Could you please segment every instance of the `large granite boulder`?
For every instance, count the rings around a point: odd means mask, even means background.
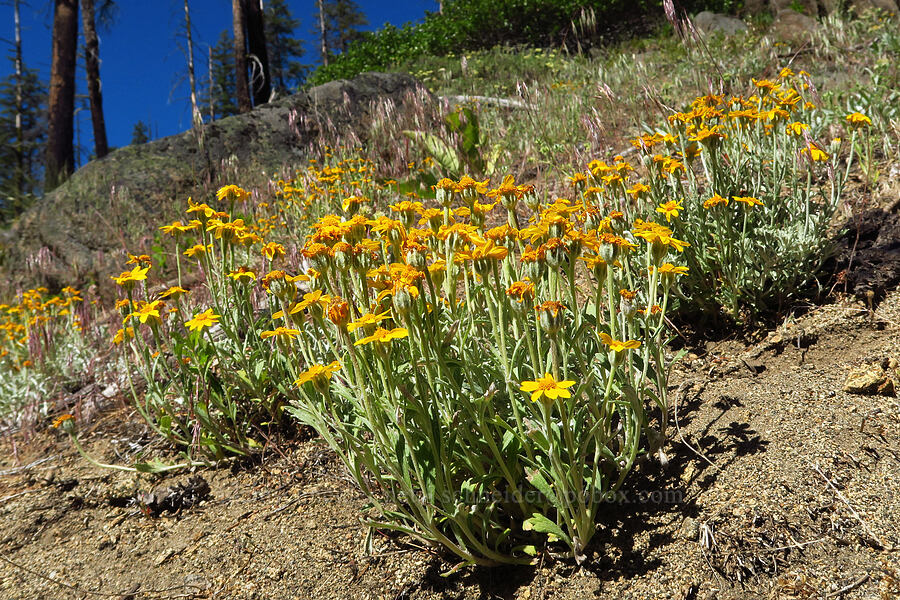
[[[338,80],[255,108],[249,113],[218,120],[197,129],[146,143],[121,148],[80,168],[68,181],[47,195],[19,217],[8,231],[0,233],[0,279],[8,286],[40,283],[54,287],[105,280],[109,273],[121,271],[122,251],[153,240],[160,223],[179,217],[189,195],[206,200],[205,193],[227,183],[263,186],[268,180],[305,163],[307,149],[324,126],[339,131],[353,130],[361,140],[366,138],[363,128],[369,110],[378,100],[390,98],[402,105],[421,87],[413,77],[401,74],[364,73],[351,80]]]

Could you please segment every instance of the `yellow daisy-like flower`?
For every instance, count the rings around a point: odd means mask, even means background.
[[[133,312],[130,316],[137,317],[142,324],[147,323],[148,319],[152,322],[161,322],[160,311],[164,304],[161,300],[156,300],[150,303],[145,302],[141,304],[137,311]]]
[[[183,295],[189,293],[189,291],[181,287],[177,286],[172,286],[165,292],[160,295],[160,299],[164,299],[171,298],[176,300]]]
[[[143,267],[143,268],[137,265],[130,271],[122,272],[119,277],[113,276],[111,277],[115,282],[118,285],[125,287],[129,287],[138,281],[147,280],[147,273],[151,266]]]
[[[146,264],[149,268],[151,261],[150,256],[145,254],[141,255],[133,255],[129,253],[128,255],[129,259],[125,264],[134,264],[140,266]]]
[[[279,340],[290,340],[302,333],[299,330],[280,326],[273,330],[260,332],[260,337],[264,339],[275,337]]]
[[[207,245],[197,244],[188,249],[183,252],[184,255],[192,258],[206,253],[207,251],[212,249],[212,245]]]
[[[226,185],[218,190],[215,197],[220,201],[227,199],[231,199],[239,201],[243,201],[250,198],[250,193],[243,189],[235,185]]]
[[[63,414],[55,419],[52,425],[53,428],[58,428],[62,425],[67,421],[74,419],[73,415],[69,414]]]
[[[814,144],[810,143],[807,147],[802,150],[802,153],[809,155],[812,161],[817,162],[823,162],[829,160],[830,155]]]
[[[864,126],[868,127],[872,126],[872,122],[870,118],[863,114],[859,112],[854,112],[846,116],[847,122],[854,128],[858,128]]]
[[[712,197],[704,201],[703,208],[708,210],[716,206],[722,205],[727,206],[729,202],[728,198],[723,197],[718,194],[714,194]]]
[[[273,242],[269,242],[263,246],[262,253],[268,260],[272,261],[276,258],[283,257],[286,252],[284,246],[280,244]]]
[[[519,390],[531,394],[531,402],[536,402],[541,399],[544,398],[547,403],[551,403],[558,398],[571,398],[571,393],[567,388],[573,386],[577,382],[569,380],[557,381],[551,374],[547,373],[542,377],[533,381],[523,381]]]
[[[244,266],[240,266],[237,270],[231,271],[226,275],[236,281],[243,281],[241,280],[255,281],[257,276],[254,271]]]
[[[620,341],[613,338],[607,334],[601,332],[599,335],[604,344],[610,347],[611,351],[618,353],[627,350],[640,348],[641,342],[637,340]]]
[[[358,319],[348,324],[347,328],[350,333],[361,327],[369,326],[373,326],[390,317],[390,310],[389,310],[379,314],[368,313],[363,315]]]
[[[214,313],[211,308],[200,313],[185,323],[190,331],[199,331],[216,323],[218,323],[220,316]]]
[[[134,337],[134,331],[133,327],[125,327],[119,329],[116,333],[113,338],[113,342],[115,345],[119,345],[127,339],[130,339]]]
[[[402,327],[389,330],[379,327],[375,331],[372,335],[357,340],[354,345],[358,346],[368,344],[372,342],[377,342],[384,344],[396,339],[404,338],[408,336],[408,330]]]
[[[341,363],[334,361],[328,365],[315,364],[298,376],[294,383],[299,387],[309,382],[318,383],[330,379],[334,373],[341,369]]]
[[[740,202],[746,205],[751,208],[755,206],[764,206],[764,203],[755,197],[751,197],[733,196],[733,198],[736,202]]]
[[[810,125],[800,122],[794,122],[786,125],[786,131],[788,135],[801,136],[804,130],[808,129]]]
[[[679,211],[684,209],[676,200],[671,200],[656,207],[656,211],[664,215],[669,223],[672,217],[678,217]]]
[[[684,266],[676,266],[670,263],[665,263],[658,267],[658,273],[662,275],[684,275],[688,273],[688,267]],[[652,271],[654,267],[651,266],[650,269]]]

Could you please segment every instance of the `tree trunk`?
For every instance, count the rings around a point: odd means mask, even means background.
[[[246,17],[248,46],[250,55],[254,56],[258,63],[253,66],[254,77],[252,83],[254,107],[268,102],[271,98],[272,91],[271,84],[271,78],[265,34],[263,10],[261,0],[244,0],[246,11]]]
[[[78,28],[78,0],[55,0],[54,19],[52,42],[51,70],[48,103],[48,120],[47,151],[45,169],[45,192],[55,188],[74,171],[74,149],[73,144],[75,80]]]
[[[247,49],[245,33],[246,29],[246,15],[244,9],[244,0],[232,0],[233,18],[233,37],[236,81],[236,92],[238,107],[241,113],[249,112],[252,108],[249,91],[247,59]]]
[[[94,10],[94,0],[82,0],[82,15],[83,35],[85,43],[85,66],[90,104],[95,150],[96,157],[101,158],[107,155],[109,151],[102,102],[102,91],[99,67],[99,43],[96,31],[96,26]]]
[[[209,113],[210,121],[215,121],[215,97],[214,92],[213,69],[212,50],[212,46],[208,46],[208,89]]]
[[[14,0],[15,53],[16,97],[15,101],[16,105],[15,123],[16,137],[15,149],[16,165],[14,176],[14,185],[17,195],[21,197],[24,192],[24,178],[25,174],[24,155],[24,136],[22,118],[24,110],[22,60],[22,47],[20,17],[20,0]]]
[[[192,111],[192,123],[195,128],[202,124],[202,116],[199,107],[196,90],[192,37],[192,32],[188,0],[184,0],[185,20],[187,41],[188,71],[190,92],[190,96]]]
[[[318,0],[320,35],[320,49],[322,60],[324,66],[328,66],[328,56],[327,31],[325,21],[325,12],[323,0]]]

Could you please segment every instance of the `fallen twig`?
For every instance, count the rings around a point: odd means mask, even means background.
[[[870,573],[866,573],[861,577],[853,582],[842,588],[838,590],[831,592],[825,594],[825,598],[837,596],[841,595],[856,588],[860,586],[867,581],[870,577]]]
[[[8,501],[13,499],[39,490],[40,489],[30,489],[1,498],[0,499],[0,505]]]
[[[54,455],[52,456],[46,457],[35,461],[26,465],[2,471],[0,471],[0,476],[7,476],[19,473],[25,471],[38,465],[49,461],[55,459],[59,457],[59,455]]]
[[[889,549],[881,537],[874,532],[862,518],[860,514],[855,510],[848,500],[833,483],[820,469],[817,464],[813,463],[801,455],[802,459],[809,464],[818,475],[823,478],[828,486],[834,491],[837,496],[847,507],[869,536],[879,545],[880,549]]]

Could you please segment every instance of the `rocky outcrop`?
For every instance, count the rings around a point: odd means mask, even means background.
[[[353,131],[364,140],[366,115],[376,101],[389,98],[402,105],[420,86],[412,76],[398,74],[364,73],[351,80],[339,80],[258,107],[251,112],[215,121],[197,129],[143,144],[124,147],[81,168],[66,182],[22,214],[0,240],[1,277],[7,284],[42,283],[53,287],[102,280],[110,273],[120,270],[123,249],[134,250],[139,242],[148,248],[161,222],[175,217],[190,196],[205,199],[204,193],[227,183],[262,185],[278,174],[305,163],[308,148],[324,127],[339,131]]]

